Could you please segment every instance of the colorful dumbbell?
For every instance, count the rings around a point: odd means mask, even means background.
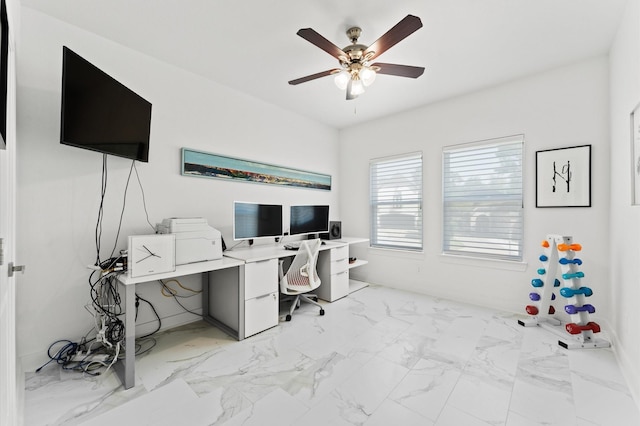
[[[538,301],[540,300],[540,296],[539,294],[535,292],[530,292],[529,295],[530,300],[534,301]]]
[[[582,265],[582,260],[578,258],[570,259],[564,258],[560,258],[559,261],[560,264],[564,265],[571,264]]]
[[[580,251],[582,248],[580,244],[569,244],[560,243],[562,244],[558,244],[557,249],[562,252],[571,250],[572,251]]]
[[[548,257],[546,255],[542,254],[543,255],[540,255],[539,259],[541,262],[545,262],[548,261]]]
[[[580,271],[572,273],[566,273],[562,275],[562,278],[566,280],[572,279],[575,278],[583,278],[584,276],[584,272]]]
[[[581,287],[578,289],[574,289],[566,287],[565,287],[561,289],[560,288],[560,293],[563,297],[568,298],[572,297],[575,295],[582,294],[587,297],[590,297],[593,293],[592,289],[588,287]]]
[[[595,313],[595,308],[593,305],[589,304],[584,304],[583,306],[567,305],[564,308],[566,313],[572,315],[581,312],[587,312],[591,314]]]
[[[565,325],[566,330],[571,334],[579,334],[584,331],[592,331],[593,333],[597,333],[601,331],[600,327],[597,323],[593,322],[589,322],[585,325],[580,325],[573,323],[569,323]]]
[[[539,268],[537,271],[538,274],[540,275],[544,275],[546,272],[547,271],[543,268]]]
[[[532,305],[527,305],[525,308],[526,312],[530,315],[536,315],[539,313],[539,309],[536,306]],[[553,306],[549,306],[548,314],[552,315],[555,313],[555,309]]]
[[[542,287],[544,284],[542,280],[536,278],[531,281],[532,286],[535,287]]]

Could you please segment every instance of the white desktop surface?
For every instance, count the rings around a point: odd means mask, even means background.
[[[284,248],[284,243],[278,243],[276,244],[257,245],[246,247],[236,248],[224,252],[225,257],[241,260],[248,263],[251,262],[258,262],[266,260],[283,258],[297,255],[297,250],[288,250]],[[339,241],[323,240],[324,244],[319,247],[321,251],[343,246],[347,245],[347,242]]]
[[[118,277],[118,279],[124,286],[140,283],[194,274],[239,266],[245,263],[243,261],[234,258],[222,257],[224,258],[208,261],[198,262],[176,266],[175,271],[132,278],[129,272]]]

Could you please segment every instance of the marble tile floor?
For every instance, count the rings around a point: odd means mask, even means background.
[[[612,348],[566,350],[557,345],[557,336],[541,327],[519,327],[516,315],[373,285],[325,306],[326,316],[319,316],[316,309],[306,304],[296,311],[292,320],[238,343],[219,330],[200,321],[161,333],[154,349],[136,359],[136,387],[125,391],[113,372],[94,378],[62,371],[52,364],[38,374],[28,373],[25,380],[24,424],[28,426],[51,425],[330,425],[396,426],[579,425],[640,425],[640,414],[617,365]]]

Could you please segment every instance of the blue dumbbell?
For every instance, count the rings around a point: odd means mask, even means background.
[[[548,257],[547,256],[543,254],[543,256],[542,254],[539,258],[539,259],[541,262],[545,262],[548,261]]]
[[[531,282],[532,286],[535,287],[542,287],[544,284],[542,280],[540,279],[533,279]]]
[[[562,275],[562,278],[566,280],[568,280],[574,278],[582,278],[584,277],[584,273],[581,271],[573,273],[566,273]]]
[[[578,294],[582,294],[587,297],[590,297],[593,293],[593,291],[588,287],[581,287],[578,289],[574,289],[566,287],[560,289],[560,293],[563,297],[568,298],[573,297],[573,296]]]
[[[561,258],[560,260],[559,258],[559,263],[563,265],[571,264],[582,265],[582,260],[578,258],[573,259]]]
[[[530,292],[529,295],[530,300],[534,301],[538,301],[540,300],[540,296],[539,294],[535,292]]]
[[[538,274],[540,275],[544,275],[546,272],[547,271],[543,268],[539,268],[537,271]]]

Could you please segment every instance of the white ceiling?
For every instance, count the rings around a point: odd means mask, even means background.
[[[607,53],[621,19],[626,0],[243,0],[22,0],[22,4],[166,62],[173,64],[267,102],[304,115],[333,127],[342,128],[560,66]],[[380,75],[366,93],[352,101],[346,101],[344,92],[338,91],[330,76],[295,86],[287,85],[289,80],[337,67],[337,59],[296,35],[297,29],[310,27],[338,46],[343,47],[349,44],[345,31],[354,24],[362,28],[361,44],[370,44],[408,14],[419,16],[424,26],[375,60],[382,62],[426,67],[424,75],[417,79]]]

